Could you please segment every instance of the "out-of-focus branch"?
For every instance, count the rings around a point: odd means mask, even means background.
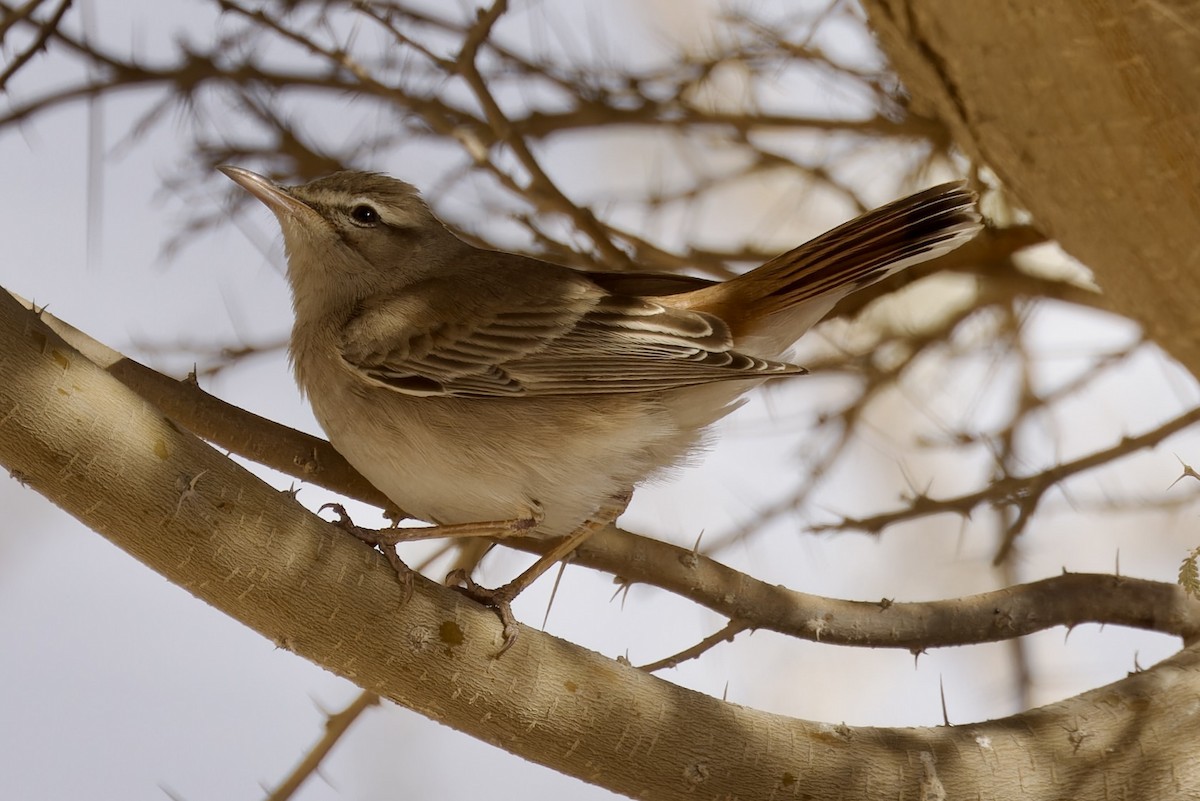
[[[283,781],[266,797],[265,801],[286,801],[292,797],[300,787],[319,767],[321,763],[354,722],[370,707],[379,704],[380,698],[375,692],[363,691],[344,709],[328,716],[322,737],[304,756]]]
[[[507,0],[495,0],[489,8],[479,13],[477,22],[467,34],[462,48],[455,62],[455,70],[466,82],[483,109],[486,119],[500,141],[512,151],[529,175],[529,185],[525,188],[532,199],[542,200],[546,207],[568,215],[580,230],[588,235],[596,247],[604,264],[615,269],[633,267],[627,255],[612,243],[606,230],[590,211],[570,201],[545,171],[532,151],[527,141],[515,128],[498,103],[477,65],[479,48],[490,36],[493,27],[507,8]]]
[[[1046,492],[1072,476],[1107,464],[1142,449],[1154,446],[1174,434],[1200,421],[1200,407],[1196,407],[1141,435],[1124,437],[1115,445],[1029,475],[1004,477],[978,490],[950,498],[935,499],[923,494],[915,495],[904,509],[862,517],[846,517],[834,522],[814,525],[813,532],[856,530],[877,534],[890,525],[938,514],[953,514],[966,517],[980,505],[989,504],[999,507],[1013,507],[1023,519],[1032,514]],[[1002,548],[996,559],[1003,559],[1006,550]]]
[[[251,155],[272,165],[266,172],[310,178],[352,161],[365,147],[375,152],[428,135],[459,143],[472,164],[536,210],[563,215],[594,242],[600,258],[612,268],[681,266],[721,275],[726,257],[760,261],[774,254],[750,252],[713,255],[697,250],[677,256],[630,231],[623,231],[596,217],[586,204],[574,202],[542,167],[529,144],[567,134],[645,127],[705,138],[716,146],[747,153],[754,162],[740,180],[756,171],[791,171],[797,184],[826,184],[847,194],[841,180],[823,167],[767,150],[757,133],[789,132],[858,137],[865,144],[887,136],[900,142],[945,141],[944,130],[935,121],[892,108],[869,115],[849,113],[842,119],[776,110],[740,109],[699,102],[704,87],[719,66],[741,62],[754,73],[773,75],[781,57],[822,70],[829,81],[843,81],[865,90],[882,104],[893,90],[887,74],[833,62],[820,49],[796,41],[747,16],[733,15],[726,21],[738,34],[711,44],[711,52],[677,54],[671,64],[637,67],[621,63],[601,68],[524,55],[497,43],[491,33],[504,8],[495,6],[492,21],[480,27],[476,20],[443,18],[400,4],[365,3],[351,9],[332,4],[316,12],[308,5],[247,6],[234,0],[215,0],[215,7],[246,24],[207,47],[198,44],[180,51],[177,59],[154,64],[56,29],[49,41],[93,66],[84,80],[36,93],[0,114],[0,129],[66,103],[136,89],[163,93],[164,99],[136,128],[145,129],[170,108],[184,108],[191,119],[210,97],[223,96],[264,123],[276,140],[265,150],[258,136],[219,131],[219,146],[197,145],[198,158],[191,168],[199,175],[219,163],[242,162]],[[341,97],[352,93],[359,105],[373,105],[400,120],[389,134],[378,128],[372,140],[338,142],[331,151],[317,144],[295,147],[304,136],[271,110],[287,92]],[[333,20],[366,18],[393,37],[397,50],[355,52],[333,37]],[[549,108],[500,109],[496,91],[524,80],[555,85],[564,102]],[[305,50],[312,59],[306,69],[285,69],[259,56],[272,36]],[[471,58],[439,56],[420,36],[431,32],[460,38]],[[454,77],[465,79],[482,110],[432,90]],[[501,142],[516,155],[529,180],[508,173],[493,156],[492,149]],[[709,189],[711,171],[698,164],[692,183],[697,197]],[[550,249],[572,250],[560,232]],[[314,26],[312,14],[332,24]],[[813,21],[833,15],[834,6]],[[486,64],[476,57],[487,50]]]
[[[60,0],[58,6],[46,21],[34,21],[37,31],[33,41],[9,60],[8,64],[0,73],[0,93],[4,92],[9,79],[30,61],[37,53],[45,48],[47,42],[56,31],[63,17],[72,4],[72,0]],[[25,4],[0,20],[0,45],[2,45],[6,35],[13,25],[32,19],[33,12],[42,4],[42,0],[29,0]]]

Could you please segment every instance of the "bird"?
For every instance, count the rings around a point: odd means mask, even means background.
[[[476,598],[496,608],[505,624],[506,648],[516,636],[509,603],[530,582],[623,512],[634,488],[681,465],[706,444],[712,425],[744,403],[746,393],[762,383],[807,372],[787,356],[794,343],[844,297],[908,267],[944,254],[972,239],[982,226],[974,192],[962,181],[935,186],[869,212],[726,282],[662,273],[586,271],[522,255],[475,247],[452,233],[411,184],[379,173],[346,170],[296,186],[285,186],[238,166],[219,169],[273,211],[282,231],[294,317],[288,353],[297,383],[334,448],[393,503],[433,528],[397,530],[384,544],[411,536],[534,536],[559,541],[538,562],[505,586],[487,591],[468,582]]]

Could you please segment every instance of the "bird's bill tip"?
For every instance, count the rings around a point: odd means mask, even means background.
[[[312,214],[313,210],[306,204],[295,197],[285,189],[262,175],[246,169],[230,165],[220,165],[217,169],[263,203],[274,212],[296,215]]]

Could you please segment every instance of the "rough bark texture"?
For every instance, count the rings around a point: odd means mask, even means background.
[[[1200,196],[1200,5],[1184,0],[1141,2],[1006,0],[985,3],[956,0],[864,0],[872,26],[916,103],[949,122],[960,147],[996,172],[1019,201],[1031,211],[1037,225],[1092,270],[1115,310],[1140,322],[1152,338],[1197,376],[1200,372]]]
[[[681,688],[540,632],[525,629],[514,648],[497,661],[500,627],[493,613],[419,577],[405,605],[398,580],[381,556],[309,514],[287,494],[277,492],[199,440],[175,427],[149,404],[73,349],[7,294],[0,292],[0,462],[25,482],[161,574],[286,648],[388,698],[511,752],[633,797],[653,799],[808,797],[812,798],[973,799],[1053,798],[1170,797],[1200,786],[1200,762],[1184,757],[1200,734],[1196,687],[1200,684],[1200,655],[1195,649],[1110,687],[1006,720],[955,728],[917,729],[852,728],[785,718],[728,704]]]
[[[526,629],[512,650],[496,661],[500,628],[493,614],[421,578],[409,603],[383,558],[327,525],[167,420],[153,407],[75,351],[0,291],[0,465],[154,569],[287,649],[421,713],[552,768],[638,798],[1088,799],[1193,797],[1200,789],[1200,762],[1193,754],[1200,732],[1200,653],[1194,646],[1146,672],[1070,700],[998,722],[934,729],[868,729],[800,721],[753,711],[687,691],[550,636]],[[947,0],[866,0],[872,23],[914,97],[949,120],[964,148],[995,169],[1047,233],[1093,269],[1116,309],[1140,321],[1162,346],[1200,376],[1200,268],[1200,170],[1195,132],[1200,126],[1200,6],[1169,0],[1134,5],[1006,0],[986,4]]]

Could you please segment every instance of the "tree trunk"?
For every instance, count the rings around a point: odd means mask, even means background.
[[[1149,336],[1196,376],[1200,375],[1200,156],[1200,4],[1175,0],[1142,3],[1003,0],[985,3],[956,0],[865,0],[872,27],[919,109],[948,121],[956,142],[974,158],[994,170],[1043,231],[1091,269],[1114,310],[1139,322]]]

